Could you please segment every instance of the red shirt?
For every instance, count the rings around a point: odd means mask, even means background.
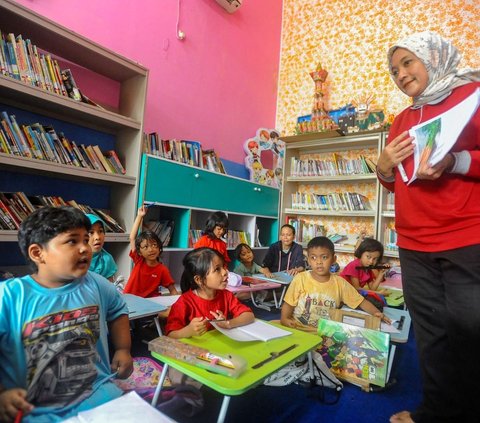
[[[152,267],[147,264],[142,256],[141,256],[135,251],[130,251],[129,255],[135,263],[123,292],[146,298],[149,297],[155,297],[160,295],[159,290],[159,286],[167,287],[174,283],[174,281],[167,267],[160,263]]]
[[[213,318],[209,311],[221,310],[228,320],[234,318],[245,312],[251,312],[250,308],[242,303],[228,290],[217,290],[216,297],[212,300],[208,300],[201,298],[190,290],[181,295],[177,301],[172,306],[167,321],[165,329],[167,334],[172,331],[180,330],[188,325],[194,317],[203,317],[209,319]],[[213,329],[213,326],[209,325],[209,330]]]
[[[395,225],[398,237],[397,243],[399,247],[411,250],[427,252],[438,252],[472,245],[480,244],[480,109],[478,109],[458,138],[451,152],[469,151],[471,158],[471,165],[466,175],[444,173],[437,180],[416,180],[408,186],[402,180],[395,168],[395,183],[380,182],[388,189],[395,192]],[[389,133],[390,141],[416,124],[429,120],[450,109],[476,90],[480,85],[479,81],[455,88],[447,98],[435,105],[425,105],[420,109],[406,109],[395,118]],[[409,179],[413,171],[413,155],[402,162]]]
[[[357,269],[356,266],[362,266],[361,262],[358,258],[347,264],[343,270],[340,274],[340,276],[347,280],[351,284],[351,278],[353,277],[357,278],[359,282],[359,286],[362,288],[370,282],[375,279],[373,272],[369,269]]]
[[[211,248],[217,251],[222,254],[224,258],[225,264],[228,264],[231,260],[229,256],[228,257],[227,247],[226,243],[222,240],[218,238],[213,239],[207,235],[203,235],[194,245],[194,249],[205,247]]]

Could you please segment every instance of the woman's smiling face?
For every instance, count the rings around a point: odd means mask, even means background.
[[[423,62],[413,53],[406,49],[398,48],[393,52],[391,59],[391,70],[394,81],[401,91],[410,97],[419,97],[427,87],[429,82],[429,77],[428,72]]]

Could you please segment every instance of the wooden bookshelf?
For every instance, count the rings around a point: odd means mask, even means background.
[[[334,130],[329,137],[326,133],[314,134],[305,134],[282,138],[286,143],[286,147],[284,163],[284,179],[282,189],[280,212],[280,223],[284,224],[290,219],[303,219],[309,224],[316,224],[324,226],[327,236],[337,233],[348,236],[348,240],[336,246],[336,252],[350,255],[347,262],[351,259],[356,239],[361,230],[366,230],[368,234],[379,237],[379,185],[376,174],[366,168],[337,169],[337,174],[330,175],[302,176],[295,176],[296,170],[291,167],[300,160],[316,160],[327,166],[329,161],[335,155],[354,161],[363,156],[367,157],[376,163],[377,159],[384,137],[384,133],[378,131],[344,136]],[[303,207],[295,205],[292,198],[297,193],[307,193],[319,198],[329,194],[340,194],[342,200],[336,202],[334,207],[332,202],[308,204]],[[357,194],[368,199],[368,204],[354,204],[344,195],[347,193]],[[302,244],[306,244],[309,240],[301,240]]]
[[[47,91],[6,76],[0,76],[0,105],[10,106],[44,117],[56,119],[83,128],[90,129],[111,135],[114,139],[114,148],[126,170],[126,175],[109,173],[23,157],[0,154],[0,170],[17,173],[31,179],[34,187],[36,175],[54,178],[54,184],[68,188],[70,181],[103,186],[108,190],[109,203],[108,207],[112,215],[126,230],[125,234],[107,233],[107,248],[115,257],[121,274],[129,276],[131,265],[128,236],[136,214],[136,209],[142,141],[142,132],[148,73],[146,68],[10,0],[1,0],[0,5],[0,29],[6,33],[13,33],[28,38],[41,50],[114,81],[118,88],[118,105],[107,110]],[[0,231],[0,243],[16,242],[16,231]],[[18,191],[14,180],[8,190]],[[84,93],[95,101],[94,94]],[[72,192],[72,200],[77,193]],[[4,267],[7,263],[0,263]]]

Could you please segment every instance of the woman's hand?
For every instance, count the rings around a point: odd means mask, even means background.
[[[408,130],[398,136],[393,140],[384,148],[379,157],[377,163],[377,170],[382,176],[389,177],[393,176],[393,169],[406,158],[413,154],[414,148],[413,141],[414,137],[409,136]]]
[[[418,179],[430,180],[434,180],[439,178],[445,171],[451,169],[455,163],[455,159],[452,153],[448,153],[440,162],[433,166],[431,166],[427,163],[421,164],[418,170],[416,175]]]

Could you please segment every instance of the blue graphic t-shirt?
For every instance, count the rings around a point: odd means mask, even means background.
[[[29,276],[11,279],[0,284],[0,363],[0,383],[6,388],[20,387],[27,390],[27,400],[35,405],[33,412],[25,417],[25,421],[42,421],[42,415],[49,414],[49,420],[53,421],[52,412],[61,419],[75,409],[84,400],[100,389],[111,373],[107,339],[108,332],[107,323],[128,312],[125,302],[112,284],[102,277],[89,271],[85,276],[59,288],[46,288],[39,285]]]

